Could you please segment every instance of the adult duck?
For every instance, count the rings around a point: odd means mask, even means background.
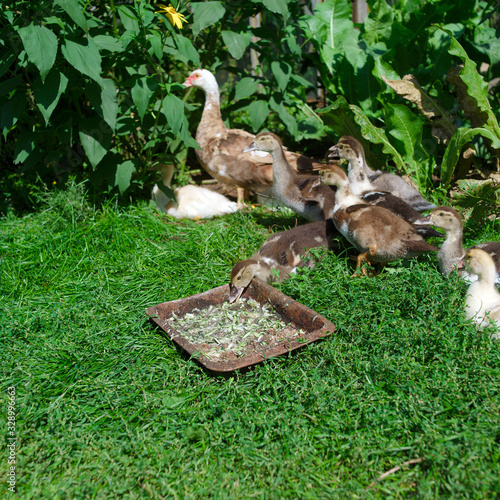
[[[362,145],[358,140],[350,136],[343,136],[336,145],[330,148],[331,156],[342,154],[344,149],[349,149],[353,152],[351,161],[356,163],[357,168],[349,170],[349,181],[354,185],[353,190],[361,192],[371,189],[369,183],[374,186],[377,190],[390,193],[400,198],[410,205],[419,212],[433,209],[437,206],[426,200],[420,193],[420,192],[411,186],[398,175],[378,170],[374,171],[368,165]],[[363,179],[359,178],[361,172]]]
[[[241,206],[243,202],[244,191],[251,191],[262,194],[267,194],[271,192],[273,178],[272,169],[272,157],[266,152],[260,151],[242,152],[256,136],[242,129],[228,129],[222,120],[219,87],[215,77],[210,71],[203,69],[197,69],[190,74],[183,84],[187,87],[193,87],[200,88],[205,94],[205,102],[201,119],[196,132],[196,140],[201,148],[194,151],[201,165],[212,177],[228,185],[236,186],[238,194],[238,202]],[[309,171],[320,168],[321,164],[309,158],[299,154],[287,151],[284,156],[295,171]]]
[[[273,183],[272,192],[279,202],[311,221],[323,220],[331,217],[335,201],[335,189],[321,183],[319,177],[299,174],[290,166],[280,138],[275,134],[268,132],[264,132],[257,135],[253,141],[243,150],[247,153],[257,151],[269,153],[272,157],[272,163]],[[340,170],[340,167],[331,166]]]
[[[235,212],[238,208],[236,202],[230,200],[221,194],[199,186],[193,185],[188,185],[173,189],[173,193],[176,199],[171,198],[156,184],[153,188],[152,196],[156,203],[158,210],[178,219],[207,219]],[[174,168],[172,164],[160,164],[159,168],[163,176],[162,181],[163,185],[170,189]]]

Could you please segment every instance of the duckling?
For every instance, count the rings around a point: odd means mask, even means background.
[[[174,189],[175,200],[170,199],[156,184],[153,188],[152,196],[156,203],[158,209],[177,219],[207,219],[232,213],[238,210],[237,203],[230,200],[221,194],[199,186],[192,185],[188,185]],[[167,187],[171,188],[170,184],[174,172],[174,168],[172,164],[160,164],[159,167],[163,175],[162,183]]]
[[[235,265],[231,273],[229,302],[235,302],[255,277],[267,282],[274,282],[277,278],[272,271],[277,269],[280,280],[284,280],[299,267],[306,265],[302,258],[310,248],[324,247],[330,249],[332,245],[332,237],[337,233],[333,220],[329,219],[305,224],[285,231],[274,234],[263,243],[258,252],[248,259],[240,262]],[[307,264],[309,268],[314,265],[314,261],[310,260]]]
[[[211,176],[228,185],[236,186],[240,209],[243,205],[244,191],[251,191],[268,196],[271,192],[272,180],[272,159],[267,152],[260,152],[242,153],[243,150],[256,136],[242,129],[227,129],[221,116],[219,87],[216,78],[210,71],[203,69],[197,69],[191,73],[183,84],[184,86],[199,88],[205,93],[205,104],[200,122],[197,127],[196,140],[201,148],[194,151],[201,165]],[[320,164],[305,156],[293,152],[285,151],[286,159],[296,171],[308,171],[320,168]]]
[[[416,256],[423,252],[435,251],[439,249],[426,242],[413,226],[389,210],[383,207],[366,203],[351,191],[349,182],[345,173],[341,169],[337,170],[322,170],[321,175],[321,181],[337,187],[336,200],[333,212],[333,220],[339,232],[344,235],[347,240],[361,252],[357,259],[357,267],[361,267],[363,262],[384,264],[397,259]]]
[[[244,152],[257,151],[269,152],[273,159],[273,193],[279,202],[311,221],[322,220],[330,218],[335,201],[335,190],[321,183],[319,177],[315,176],[297,174],[290,166],[286,158],[280,138],[271,132],[264,132],[257,135],[250,145],[243,150]],[[340,168],[333,165],[332,168]]]
[[[364,151],[360,143],[352,137],[342,137],[338,143],[330,148],[329,158],[341,158],[348,161],[348,177],[352,193],[359,196],[362,200],[370,204],[385,207],[408,222],[413,225],[415,221],[421,220],[421,213],[408,203],[399,197],[388,192],[382,191],[378,191],[370,180],[364,168],[365,160]],[[417,231],[425,237],[442,237],[442,234],[431,227],[430,221],[426,227],[422,222],[416,226]]]
[[[463,225],[461,216],[456,210],[450,207],[440,206],[435,209],[426,217],[420,220],[426,224],[430,222],[434,226],[445,231],[446,238],[437,254],[439,265],[439,269],[442,274],[447,275],[456,270],[462,277],[468,281],[473,281],[477,278],[466,271],[463,260],[466,251],[463,246]],[[478,248],[487,252],[492,258],[495,264],[496,272],[496,281],[500,284],[500,242],[484,242],[476,245],[470,248]],[[421,221],[416,221],[417,225]]]
[[[465,258],[466,265],[470,272],[478,276],[478,280],[470,285],[468,289],[468,293],[465,304],[465,310],[467,319],[472,319],[476,324],[478,328],[483,328],[492,324],[500,328],[500,294],[495,288],[495,264],[490,254],[478,248],[474,248],[467,251]],[[493,338],[500,338],[500,334],[496,334]]]
[[[402,199],[419,212],[433,209],[437,206],[424,199],[420,193],[406,182],[398,175],[385,172],[379,170],[375,171],[370,168],[367,163],[362,145],[358,140],[350,136],[342,136],[337,145],[333,146],[330,150],[335,155],[345,147],[353,151],[353,159],[348,161],[357,163],[358,168],[349,171],[349,181],[355,185],[354,189],[361,191],[365,191],[371,189],[369,185],[364,183],[367,179],[376,189],[384,192],[388,192]],[[359,172],[363,172],[365,181],[355,179],[359,174]]]

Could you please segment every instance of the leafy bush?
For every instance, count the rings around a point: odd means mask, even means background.
[[[490,100],[487,85],[465,48],[481,63],[487,65],[486,77],[492,81],[498,74],[498,30],[489,26],[487,20],[494,12],[490,4],[481,1],[437,2],[392,2],[391,7],[385,0],[369,1],[370,12],[363,24],[355,25],[351,20],[350,6],[340,0],[329,0],[316,6],[314,15],[301,19],[301,26],[316,50],[310,54],[311,63],[320,70],[321,80],[331,95],[338,96],[331,105],[322,111],[324,119],[335,134],[355,135],[377,145],[388,156],[372,155],[370,159],[374,166],[382,166],[389,158],[398,170],[411,176],[423,192],[432,186],[432,174],[438,174],[443,192],[448,189],[458,163],[467,159],[461,150],[473,139],[479,148],[478,136],[486,138],[489,151],[495,155],[500,145],[500,128],[494,113],[499,111],[498,95]],[[441,166],[434,172],[435,165]]]
[[[69,176],[89,180],[88,188],[93,197],[117,193],[124,199],[148,196],[153,180],[152,164],[162,160],[184,166],[190,148],[197,147],[193,137],[202,105],[200,93],[186,92],[181,83],[192,69],[199,66],[218,72],[223,84],[223,114],[229,126],[239,126],[256,132],[266,127],[281,135],[289,147],[293,141],[306,153],[320,155],[345,132],[363,139],[370,150],[369,159],[374,167],[394,168],[409,175],[424,192],[433,187],[433,175],[437,175],[443,195],[456,177],[471,167],[475,154],[491,159],[500,147],[500,129],[495,116],[500,108],[498,93],[488,91],[483,75],[491,83],[499,76],[499,47],[494,6],[481,0],[392,2],[369,0],[370,13],[363,23],[353,24],[351,1],[329,0],[315,5],[291,0],[180,2],[170,15],[168,9],[142,0],[91,4],[78,0],[47,0],[35,3],[17,0],[0,11],[2,54],[0,58],[0,122],[3,140],[2,170],[6,173],[0,184],[7,205],[26,205],[26,193],[39,178],[47,184],[64,184]],[[474,61],[484,66],[480,74]]]

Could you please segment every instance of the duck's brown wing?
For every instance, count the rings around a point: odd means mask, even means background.
[[[200,162],[210,175],[224,183],[251,190],[264,191],[271,187],[273,178],[272,167],[272,158],[270,154],[257,151],[245,153],[241,152],[252,142],[254,136],[244,131],[228,130],[207,142],[202,149],[195,151]]]

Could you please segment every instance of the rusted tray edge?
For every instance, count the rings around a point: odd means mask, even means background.
[[[174,309],[177,303],[181,304],[187,300],[194,301],[208,297],[210,291],[210,297],[222,294],[223,299],[229,297],[229,285],[224,285],[187,297],[170,301],[146,308],[146,313],[153,322],[175,343],[184,350],[204,367],[213,372],[226,373],[249,367],[267,360],[299,349],[321,338],[331,335],[336,329],[335,325],[317,312],[292,298],[283,294],[273,287],[255,278],[242,297],[250,297],[257,300],[258,290],[260,288],[267,292],[275,300],[279,300],[281,304],[276,304],[270,301],[273,306],[281,305],[287,308],[297,304],[305,312],[322,322],[322,327],[315,330],[306,331],[302,341],[290,340],[281,342],[264,350],[262,354],[243,357],[237,360],[230,360],[223,362],[212,361],[182,336],[171,335],[164,322],[158,315],[158,307],[168,304],[170,309]],[[198,355],[193,356],[197,351]]]

